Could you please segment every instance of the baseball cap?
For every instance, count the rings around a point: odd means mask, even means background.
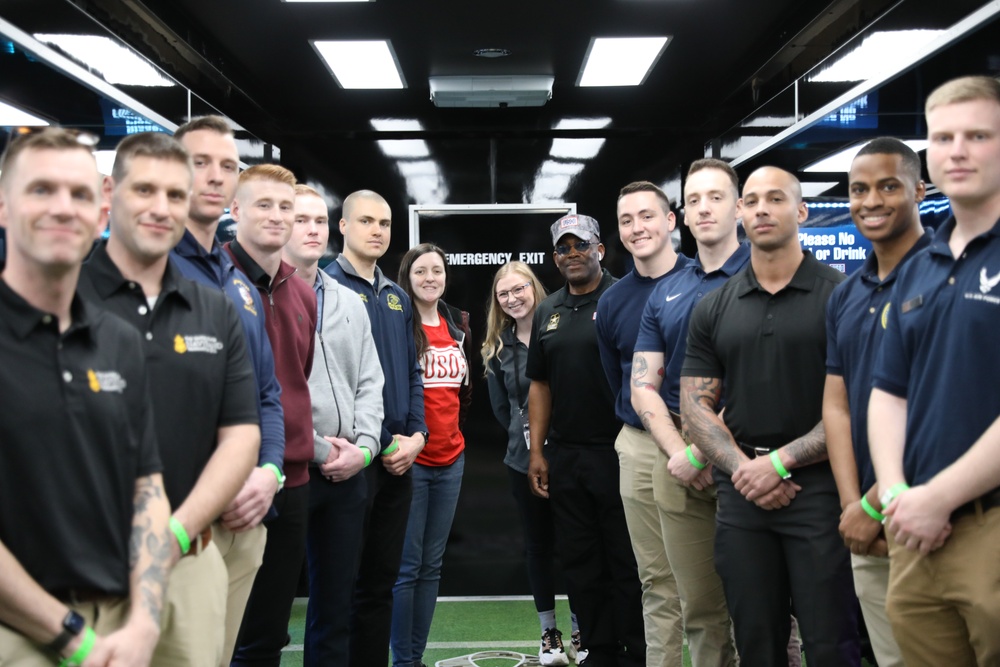
[[[562,217],[552,224],[551,231],[553,245],[557,244],[560,238],[567,234],[571,234],[584,241],[600,240],[600,230],[598,222],[590,216],[577,214],[570,214]]]

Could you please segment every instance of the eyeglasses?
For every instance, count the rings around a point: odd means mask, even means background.
[[[554,249],[557,254],[561,256],[565,256],[571,253],[574,249],[581,253],[588,253],[592,248],[597,246],[600,242],[592,241],[578,241],[575,245],[565,244],[557,244]]]
[[[509,290],[507,290],[496,293],[497,300],[502,303],[507,302],[511,297],[516,298],[522,297],[525,291],[532,284],[529,282],[517,286]]]

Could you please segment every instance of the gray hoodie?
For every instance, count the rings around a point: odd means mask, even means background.
[[[318,318],[321,325],[317,331],[312,373],[309,379],[309,385],[314,425],[314,463],[324,463],[332,446],[323,436],[341,437],[359,446],[369,449],[374,459],[380,451],[379,438],[384,413],[382,394],[384,379],[371,332],[370,320],[358,294],[342,286],[321,270],[318,274],[323,283],[322,310]]]

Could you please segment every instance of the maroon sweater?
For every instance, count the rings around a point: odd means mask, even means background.
[[[317,301],[314,291],[303,281],[295,277],[295,268],[282,261],[273,280],[246,252],[235,240],[224,245],[236,266],[246,274],[258,289],[264,304],[266,328],[274,356],[276,377],[281,387],[281,401],[284,413],[285,433],[284,471],[287,487],[301,486],[309,482],[308,463],[312,458],[314,442],[312,414],[308,382],[312,367],[317,313]]]

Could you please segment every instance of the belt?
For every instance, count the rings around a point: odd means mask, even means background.
[[[737,441],[737,444],[742,451],[752,458],[768,456],[773,449],[766,447],[756,447]]]
[[[986,494],[957,508],[951,515],[952,520],[971,514],[977,513],[977,505],[980,506],[983,513],[1000,506],[1000,487]]]
[[[50,593],[57,599],[69,605],[76,605],[94,602],[119,597],[111,595],[106,592],[96,589],[84,587],[75,587],[56,590]]]
[[[191,540],[191,546],[188,552],[181,557],[195,556],[199,555],[212,541],[212,528],[210,524],[204,531]]]
[[[669,414],[677,431],[683,435],[682,423],[680,415],[670,411]]]

